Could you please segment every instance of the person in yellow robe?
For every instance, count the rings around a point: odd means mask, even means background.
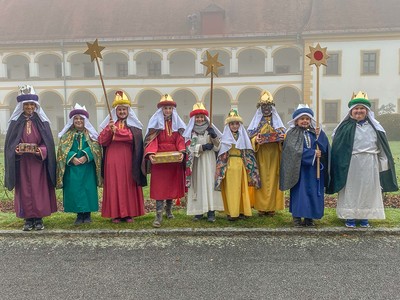
[[[273,97],[269,91],[263,91],[257,105],[257,110],[248,128],[248,131],[256,157],[259,169],[261,182],[261,188],[252,192],[254,207],[258,212],[259,216],[274,216],[276,211],[284,209],[284,193],[279,190],[279,175],[282,147],[285,134],[285,128],[273,102]]]
[[[248,185],[260,188],[260,180],[255,156],[247,133],[243,125],[243,120],[235,110],[231,110],[228,115],[225,121],[225,125],[221,141],[221,147],[218,154],[215,178],[215,190],[221,190],[225,212],[229,221],[234,221],[240,218],[243,219],[252,215]]]

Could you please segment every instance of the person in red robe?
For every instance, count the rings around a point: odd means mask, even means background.
[[[141,172],[141,162],[143,155],[142,125],[131,108],[130,101],[123,91],[117,91],[112,105],[113,109],[111,112],[112,118],[108,115],[100,126],[101,132],[98,138],[99,143],[104,147],[103,166],[104,168],[103,173],[104,183],[102,207],[102,216],[106,218],[112,218],[112,223],[129,222],[133,222],[133,218],[145,214],[144,207],[144,201],[142,187],[147,185],[146,175]]]
[[[10,119],[5,141],[5,152],[4,156],[5,162],[5,187],[10,191],[15,188],[14,204],[17,217],[26,219],[22,230],[27,231],[44,229],[43,218],[57,211],[57,207],[55,191],[56,177],[56,165],[55,146],[50,127],[50,121],[43,111],[38,101],[38,96],[36,95],[32,86],[26,85],[21,87],[17,99],[18,103]]]
[[[164,207],[164,200],[166,200],[166,215],[169,219],[174,218],[172,211],[172,200],[183,197],[185,193],[185,166],[184,162],[185,144],[182,134],[186,126],[176,112],[176,104],[170,95],[164,94],[157,106],[158,109],[150,119],[144,143],[145,147],[144,152],[144,163],[151,163],[150,170],[151,174],[150,189],[150,198],[156,200],[156,216],[153,225],[156,228],[161,226],[162,220],[162,214]],[[177,162],[161,163],[157,163],[157,154],[165,152],[175,152],[177,158]]]

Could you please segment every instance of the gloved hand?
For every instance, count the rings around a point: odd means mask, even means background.
[[[202,145],[202,150],[204,151],[211,150],[213,149],[213,145],[212,143],[209,143]]]
[[[216,138],[217,136],[217,135],[215,131],[212,127],[208,127],[207,130],[208,134],[212,137],[210,138]]]

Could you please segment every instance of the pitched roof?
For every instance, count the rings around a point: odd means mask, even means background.
[[[211,8],[217,7],[224,11],[224,36],[258,35],[263,36],[283,36],[295,34],[322,32],[347,32],[365,30],[392,30],[400,27],[400,19],[397,15],[400,10],[400,0],[288,0],[284,1],[268,0],[154,0],[40,0],[0,0],[0,44],[39,41],[92,39],[97,38],[108,40],[157,39],[191,37],[191,25],[188,19],[189,15],[206,13]],[[201,32],[195,32],[196,38],[201,38]]]

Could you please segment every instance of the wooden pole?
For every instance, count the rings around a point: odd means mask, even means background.
[[[110,106],[109,104],[107,95],[103,78],[101,71],[100,66],[97,55],[96,54],[95,58],[99,73],[99,75],[101,80],[104,96],[105,94],[105,99],[107,106],[108,112],[111,120],[112,118]]]
[[[317,75],[316,94],[316,123],[317,121],[316,127],[317,131],[316,133],[317,139],[318,141],[319,131],[320,130],[322,130],[319,127],[319,66],[317,66]],[[320,159],[321,158],[317,157],[317,179],[320,179]],[[319,150],[318,144],[317,143],[316,149]]]
[[[209,126],[211,127],[212,121],[212,116],[213,100],[213,73],[214,75],[213,70],[213,66],[211,66],[211,81],[210,98],[210,108],[209,112],[210,112],[209,116],[210,122]]]

